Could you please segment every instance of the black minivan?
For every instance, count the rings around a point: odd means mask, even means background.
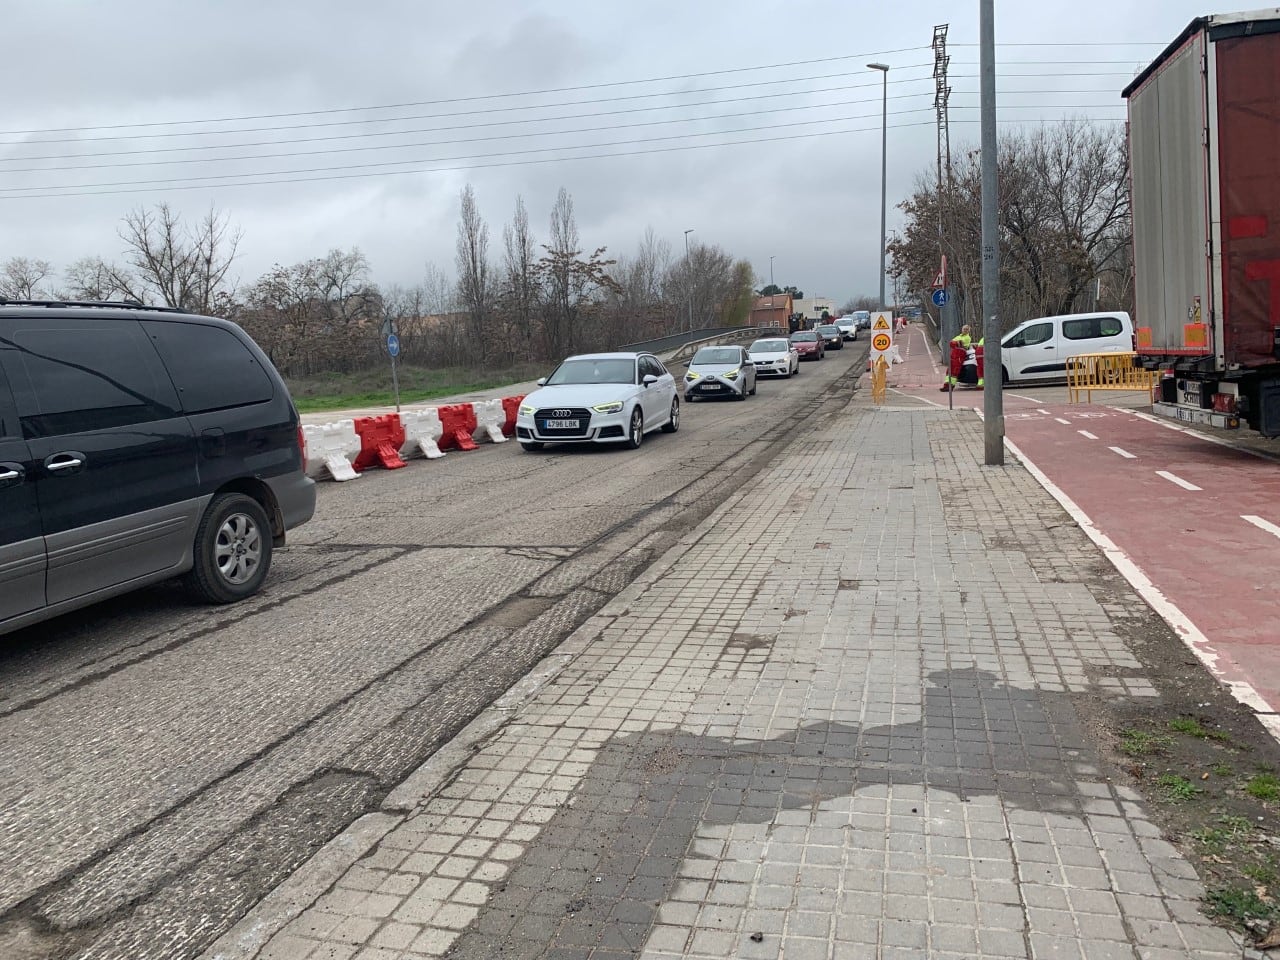
[[[311,519],[315,504],[314,482],[306,476],[300,420],[283,381],[257,345],[234,323],[179,311],[135,304],[0,300],[0,634],[142,586],[181,575],[199,599],[224,604],[255,594],[268,573],[273,548],[283,545],[286,531]]]

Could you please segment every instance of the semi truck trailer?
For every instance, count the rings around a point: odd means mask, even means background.
[[[1127,102],[1135,283],[1135,348],[1145,367],[1162,371],[1156,412],[1186,421],[1233,429],[1243,421],[1266,437],[1280,436],[1280,7],[1256,12],[1197,17],[1122,93]]]

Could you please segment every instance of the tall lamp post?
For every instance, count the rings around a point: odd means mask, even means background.
[[[996,372],[996,376],[986,377],[984,388],[984,463],[989,466],[1004,466],[1004,425],[1001,369],[1000,321],[998,315],[999,291],[998,148],[996,86],[996,57],[994,19],[994,0],[980,0],[980,91],[982,294],[982,333],[984,348],[984,369]]]
[[[771,255],[769,259],[770,267],[770,286],[774,286],[774,277],[773,264],[775,257]]]
[[[880,274],[879,297],[881,310],[887,306],[885,301],[886,251],[886,202],[887,180],[887,76],[890,66],[882,63],[869,63],[867,67],[882,73],[883,80],[882,113],[882,159],[881,204],[880,253]]]
[[[688,236],[695,229],[692,228],[684,230],[684,236],[686,248],[686,269],[689,280],[689,289],[687,294],[688,306],[688,330],[693,331],[693,313],[692,308],[693,304],[692,300],[693,292],[693,278]]]

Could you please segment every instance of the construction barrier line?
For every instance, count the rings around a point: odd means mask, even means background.
[[[505,418],[505,414],[501,398],[489,400],[477,401],[472,404],[477,425],[473,435],[477,439],[487,439],[494,443],[502,443],[507,441],[502,429]]]
[[[419,454],[429,459],[436,459],[446,456],[438,445],[443,433],[443,429],[437,408],[425,408],[427,409],[404,411],[399,415],[405,432],[405,441],[400,449],[401,457]]]
[[[406,462],[400,458],[398,451],[405,441],[404,429],[399,414],[389,414],[380,416],[358,418],[353,421],[361,442],[361,449],[352,466],[358,473],[376,465],[386,469],[396,469],[406,467]]]
[[[475,450],[477,445],[472,437],[477,427],[475,408],[471,403],[441,406],[437,408],[443,428],[441,441],[439,445],[442,450],[457,448],[463,450]]]
[[[307,464],[307,474],[317,479],[327,472],[336,482],[356,479],[359,475],[350,463],[361,451],[361,442],[351,419],[345,419],[337,422],[321,425],[303,425],[303,433]]]

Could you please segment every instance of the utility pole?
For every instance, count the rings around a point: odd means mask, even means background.
[[[880,309],[885,309],[887,305],[885,301],[886,253],[886,214],[887,192],[887,76],[890,66],[882,63],[869,63],[868,68],[882,73],[883,82],[882,113],[882,162],[881,195],[880,252],[880,274],[879,293]]]
[[[771,255],[769,259],[770,265],[770,286],[774,286],[774,277],[773,264],[775,257]]]
[[[686,271],[688,279],[689,287],[687,295],[688,307],[688,330],[693,331],[693,275],[690,254],[688,236],[694,230],[692,228],[684,230],[684,236],[686,248]]]
[[[1003,382],[998,310],[999,294],[999,247],[996,110],[994,0],[980,0],[980,84],[981,152],[982,328],[984,352],[984,463],[989,466],[1004,465],[1004,425],[1002,396]]]

